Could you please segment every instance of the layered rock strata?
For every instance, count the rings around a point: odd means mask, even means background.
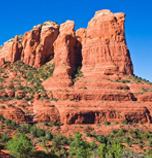
[[[116,78],[124,76],[132,75],[133,73],[133,68],[129,52],[127,48],[125,37],[124,25],[125,19],[125,14],[123,13],[116,13],[114,14],[107,10],[96,11],[95,15],[88,24],[87,30],[83,30],[83,34],[81,29],[77,31],[77,35],[81,37],[82,39],[82,55],[83,59],[82,64],[82,70],[84,74],[88,76],[93,75],[100,75],[101,77],[106,76],[104,77]]]

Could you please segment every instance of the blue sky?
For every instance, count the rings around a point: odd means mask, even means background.
[[[62,0],[51,1],[53,0],[42,0],[44,1],[36,0],[21,0],[23,1],[17,0],[2,0],[1,3],[0,16],[1,14],[0,27],[0,46],[6,41],[16,35],[24,34],[27,31],[32,30],[33,26],[44,22],[48,20],[55,21],[60,24],[64,21],[69,20],[75,20],[75,28],[76,30],[81,27],[86,28],[89,21],[94,15],[95,11],[103,9],[109,9],[113,12],[122,12],[126,13],[126,17],[125,28],[127,44],[130,51],[131,56],[134,67],[134,74],[141,77],[152,81],[152,69],[151,71],[152,65],[152,13],[151,9],[152,5],[152,0],[114,0],[116,1],[110,0],[89,0],[85,1],[81,0],[74,1],[68,0],[60,1]]]

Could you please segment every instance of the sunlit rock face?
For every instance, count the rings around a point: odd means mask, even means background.
[[[85,76],[86,75],[93,75],[97,74],[99,75],[111,77],[116,77],[114,78],[131,75],[133,74],[133,68],[129,52],[127,48],[125,37],[124,23],[125,21],[125,14],[123,13],[117,13],[113,14],[110,10],[102,10],[96,12],[95,15],[90,21],[86,30],[84,30],[85,34],[86,35],[82,37],[82,55],[83,59],[82,64],[82,70]]]
[[[60,29],[59,31],[60,33],[58,37],[54,43],[54,55],[55,69],[53,73],[53,77],[49,79],[51,80],[46,81],[45,85],[51,85],[48,87],[64,87],[71,86],[72,84],[71,76],[72,76],[76,68],[76,46],[77,40],[75,36],[75,32],[74,29],[75,25],[73,21],[69,21],[69,20],[64,23],[60,25]]]
[[[20,59],[22,48],[22,44],[21,44],[23,36],[15,36],[15,38],[13,38],[4,43],[4,46],[1,46],[0,49],[0,65],[2,65],[6,62],[10,62],[13,63],[17,60]]]
[[[21,56],[21,60],[25,63],[36,68],[38,68],[42,65],[44,64],[45,60],[51,58],[51,54],[53,57],[54,51],[53,44],[57,37],[58,37],[59,31],[59,25],[54,22],[50,21],[46,22],[42,25],[40,25],[34,26],[33,30],[30,31],[25,33],[22,44],[23,46],[22,54]]]

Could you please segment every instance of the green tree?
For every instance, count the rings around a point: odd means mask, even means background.
[[[45,134],[46,141],[47,140],[51,140],[53,136],[52,135],[50,131],[48,129]]]
[[[34,137],[38,136],[37,135],[37,129],[36,125],[33,125],[30,129],[30,134]]]
[[[98,147],[99,153],[100,158],[104,158],[107,150],[106,148],[106,144],[101,144],[99,148]]]
[[[25,134],[26,133],[23,133],[19,135],[15,135],[7,144],[7,148],[12,156],[16,157],[17,158],[28,158],[31,153],[33,146],[32,142],[31,141]]]
[[[90,156],[88,155],[91,155],[90,151],[92,151],[90,145],[87,141],[83,141],[82,139],[82,135],[78,132],[76,132],[74,137],[74,141],[70,144],[71,148],[69,150],[70,156],[74,156],[75,154],[76,158],[86,158]]]
[[[38,128],[37,131],[37,137],[45,136],[45,131],[42,129]]]

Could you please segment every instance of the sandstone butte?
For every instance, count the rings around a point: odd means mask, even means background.
[[[39,99],[36,93],[32,102],[21,100],[13,100],[1,102],[1,105],[5,105],[6,108],[0,110],[0,114],[9,119],[19,122],[27,120],[27,115],[24,108],[19,107],[18,104],[23,104],[27,109],[31,110],[28,116],[34,122],[40,122],[59,121],[63,124],[97,124],[106,120],[110,122],[116,121],[120,122],[125,119],[131,122],[141,123],[150,123],[152,114],[152,85],[148,82],[141,80],[137,85],[138,78],[135,77],[133,73],[133,67],[129,51],[126,44],[124,27],[125,17],[125,13],[117,13],[113,14],[110,10],[102,10],[96,12],[94,16],[88,24],[87,29],[81,28],[76,31],[74,29],[75,25],[74,22],[69,20],[60,25],[51,21],[45,22],[44,24],[35,26],[31,31],[27,32],[22,36],[17,36],[6,42],[3,47],[0,47],[0,63],[3,67],[8,62],[14,63],[18,60],[35,68],[38,69],[47,62],[54,61],[55,63],[55,68],[52,77],[47,78],[42,84],[50,100],[43,100]],[[13,92],[6,89],[6,92],[0,92],[0,96],[4,96],[11,97],[20,93],[21,92]],[[17,78],[14,74],[10,72],[9,77],[12,78]],[[10,80],[6,79],[6,84],[10,85]],[[16,108],[11,107],[10,104],[16,106]],[[27,94],[23,94],[23,99]],[[79,77],[75,75],[79,73]]]

